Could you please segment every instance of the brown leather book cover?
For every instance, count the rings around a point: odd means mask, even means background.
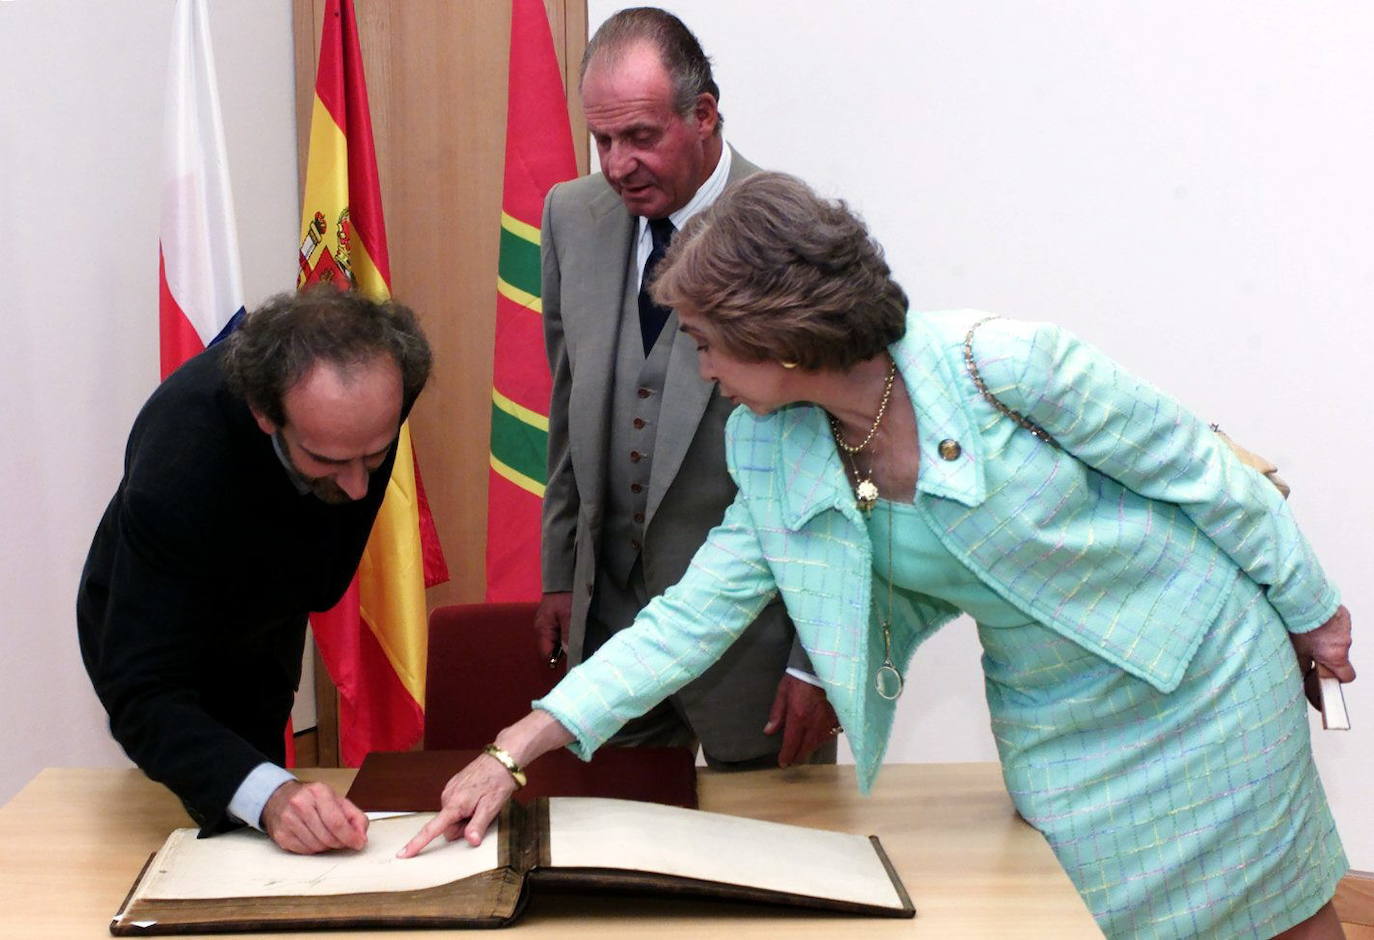
[[[528,784],[516,792],[516,800],[526,803],[543,796],[598,796],[664,804],[697,809],[695,754],[686,748],[625,748],[603,747],[586,763],[564,748],[546,754],[527,770]],[[439,811],[441,792],[448,779],[481,753],[478,749],[460,750],[369,753],[346,796],[363,811]]]

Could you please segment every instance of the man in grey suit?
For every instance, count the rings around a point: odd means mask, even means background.
[[[574,665],[629,623],[649,600],[676,582],[733,497],[735,488],[725,469],[723,427],[733,404],[699,376],[694,341],[677,330],[676,316],[641,294],[645,271],[662,257],[672,233],[734,181],[759,170],[724,144],[710,65],[695,37],[675,16],[654,8],[638,8],[615,13],[592,38],[582,62],[581,89],[585,116],[599,155],[602,172],[557,186],[547,196],[542,225],[542,304],[553,384],[549,431],[549,477],[543,508],[542,565],[544,595],[534,624],[545,656],[556,657],[561,644]],[[709,764],[725,770],[834,759],[837,723],[780,602],[774,601],[710,671],[621,732],[611,743],[660,746],[701,744]]]

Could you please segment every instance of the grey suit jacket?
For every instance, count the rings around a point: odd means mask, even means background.
[[[546,200],[541,231],[543,316],[553,384],[549,423],[548,481],[543,504],[542,571],[544,591],[573,591],[569,663],[581,661],[604,518],[611,400],[618,334],[637,222],[599,173],[555,186]],[[725,466],[724,422],[734,407],[698,375],[695,342],[681,332],[675,336],[661,408],[647,503],[641,567],[651,597],[677,582],[736,492]],[[779,681],[794,652],[794,631],[781,604],[774,602],[711,670],[679,693],[677,701],[709,755],[724,761],[746,760],[777,752],[781,736],[765,737],[761,733]],[[760,169],[735,153],[728,182],[734,182]]]

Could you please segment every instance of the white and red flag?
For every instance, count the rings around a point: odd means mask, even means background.
[[[159,321],[161,378],[231,330],[243,313],[243,294],[235,219],[205,0],[177,0],[172,38],[164,135],[164,173],[159,240]]]

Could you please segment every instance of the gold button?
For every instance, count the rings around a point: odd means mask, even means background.
[[[938,446],[938,450],[941,457],[947,461],[952,461],[958,459],[962,453],[962,449],[959,443],[952,439],[944,439]]]

